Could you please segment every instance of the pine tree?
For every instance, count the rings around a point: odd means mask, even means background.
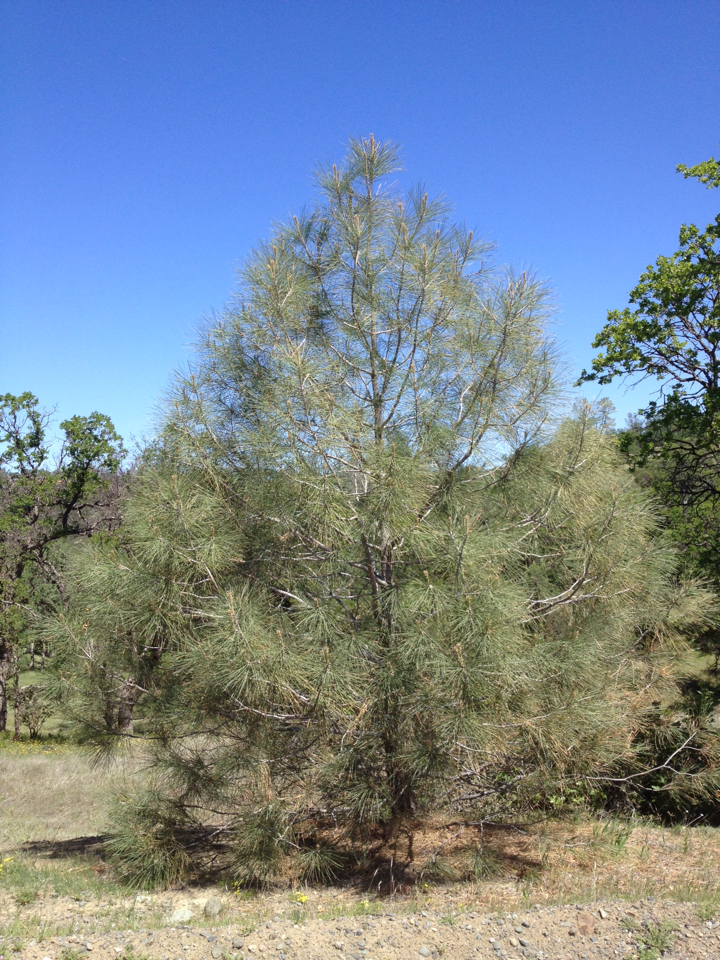
[[[236,297],[224,313],[207,324],[191,371],[176,381],[161,441],[124,510],[125,528],[116,543],[95,545],[75,571],[74,609],[50,625],[67,710],[105,745],[116,735],[102,719],[108,678],[133,675],[137,694],[136,735],[147,739],[155,774],[147,794],[125,798],[118,809],[115,855],[140,883],[167,879],[222,841],[237,879],[255,883],[291,867],[307,879],[325,879],[339,869],[352,844],[378,830],[387,838],[413,834],[430,812],[450,809],[469,820],[514,812],[568,780],[607,769],[628,753],[643,711],[665,679],[662,645],[711,615],[712,601],[695,588],[674,585],[674,557],[659,538],[648,503],[617,459],[611,442],[585,415],[558,424],[554,345],[545,330],[552,304],[545,288],[530,276],[492,271],[486,262],[490,249],[449,219],[447,204],[418,190],[400,196],[388,181],[399,170],[395,149],[373,141],[352,141],[345,164],[318,172],[320,199],[312,210],[282,226],[248,258]]]

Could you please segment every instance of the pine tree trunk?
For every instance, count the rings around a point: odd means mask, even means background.
[[[131,677],[121,686],[118,708],[118,718],[117,727],[119,735],[132,735],[133,731],[133,710],[138,698],[138,693]]]
[[[114,732],[116,727],[116,704],[114,699],[110,694],[106,694],[104,702],[104,718],[107,730],[113,732]]]
[[[399,744],[394,736],[387,736],[384,743],[386,758],[386,773],[390,795],[392,799],[392,820],[401,819],[415,811],[416,799],[412,774],[403,768],[398,760]]]

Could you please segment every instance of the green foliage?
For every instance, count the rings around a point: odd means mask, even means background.
[[[698,905],[697,911],[699,919],[704,922],[714,920],[719,912],[718,903],[714,900],[705,900]]]
[[[706,185],[709,189],[720,186],[720,162],[712,157],[710,159],[694,166],[688,167],[683,164],[678,165],[677,170],[682,173],[685,178],[694,178]]]
[[[68,496],[75,497],[85,495],[108,483],[106,473],[114,474],[118,471],[124,452],[121,439],[107,416],[94,412],[89,417],[75,416],[60,423],[60,427],[65,436],[61,458],[61,473],[67,485]]]
[[[498,876],[502,870],[502,864],[499,858],[490,850],[486,847],[478,847],[473,853],[471,863],[471,872],[475,879],[479,881],[483,881],[492,879]]]
[[[296,858],[301,878],[312,883],[329,883],[337,878],[339,870],[343,867],[343,860],[336,850],[324,844],[320,843],[300,850]]]
[[[672,948],[673,940],[673,930],[677,929],[672,924],[664,921],[659,924],[650,923],[642,926],[637,933],[638,945],[637,960],[657,960]]]
[[[611,820],[606,823],[593,825],[593,831],[591,845],[592,849],[601,850],[614,856],[620,856],[624,852],[628,841],[633,832],[634,826],[628,823],[622,823],[615,820]]]
[[[686,573],[720,583],[720,486],[720,356],[720,215],[702,231],[693,224],[680,228],[680,249],[671,256],[662,256],[644,272],[630,296],[631,308],[608,312],[608,322],[592,343],[601,352],[594,358],[591,372],[583,371],[581,381],[595,380],[604,385],[620,375],[636,382],[649,378],[660,381],[659,395],[619,437],[620,447],[640,482],[648,486],[658,501],[668,529],[681,553]],[[694,167],[678,166],[685,177],[693,177],[710,188],[719,186],[718,161],[713,158]],[[700,642],[720,658],[720,632],[713,625]]]
[[[45,722],[52,715],[52,708],[45,698],[41,689],[36,685],[29,685],[20,688],[16,707],[19,715],[20,723],[28,728],[31,739],[37,739]]]
[[[284,856],[287,852],[287,846],[291,841],[288,835],[290,832],[286,814],[278,803],[270,803],[258,810],[252,812],[237,823],[234,831],[232,857],[232,868],[238,883],[252,886],[265,884],[280,873]]]
[[[0,456],[0,463],[4,466],[8,464],[15,465],[20,473],[35,472],[43,465],[49,453],[45,442],[47,419],[38,408],[38,399],[28,391],[18,396],[6,394],[0,399],[0,409],[2,418],[0,429],[0,442],[6,446]]]
[[[461,877],[461,873],[449,858],[441,856],[433,856],[420,866],[419,879],[434,882],[458,881]]]
[[[614,772],[615,782],[607,785],[604,796],[606,804],[673,823],[701,821],[716,825],[718,816],[717,799],[720,788],[720,741],[717,730],[720,691],[715,683],[680,677],[677,694],[665,704],[655,703],[647,710],[635,736],[632,756],[618,764]]]
[[[102,414],[94,413],[89,417],[74,416],[60,424],[64,437],[60,453],[53,464],[50,459],[50,442],[48,438],[51,416],[41,410],[34,394],[26,392],[18,396],[7,394],[0,396],[0,731],[5,729],[7,713],[7,679],[12,668],[17,682],[19,647],[35,617],[57,603],[62,590],[62,544],[79,536],[86,536],[112,526],[118,519],[113,507],[118,492],[112,489],[112,481],[125,452],[110,420]]]
[[[680,249],[670,257],[662,256],[642,274],[639,283],[630,294],[630,301],[636,307],[608,312],[608,322],[592,343],[596,349],[605,348],[593,361],[593,372],[582,374],[582,381],[596,380],[603,385],[618,376],[635,375],[661,378],[667,382],[669,392],[664,396],[663,407],[679,425],[691,406],[709,402],[711,411],[715,409],[718,371],[713,348],[717,345],[719,320],[717,294],[720,271],[720,258],[717,247],[720,234],[720,216],[702,232],[694,225],[684,225],[680,232]],[[654,404],[649,411],[656,415],[658,408]]]
[[[34,902],[38,899],[40,892],[38,889],[30,887],[24,887],[15,891],[14,898],[16,902],[19,906],[26,906]]]
[[[58,535],[55,529],[59,522],[62,533],[68,533],[78,518],[72,514],[82,497],[108,484],[108,476],[118,471],[124,453],[122,442],[108,417],[96,412],[87,417],[75,416],[59,424],[64,436],[60,454],[54,467],[49,462],[50,455],[47,434],[51,416],[40,410],[37,397],[28,392],[16,396],[6,394],[0,397],[0,465],[3,469],[3,494],[0,530],[8,534],[18,522],[27,527],[38,525],[50,535]],[[40,515],[40,507],[45,507],[47,512]]]
[[[442,925],[449,926],[454,926],[457,922],[458,918],[457,915],[451,914],[447,914],[440,917],[439,921]]]
[[[318,173],[320,197],[314,209],[278,228],[245,264],[236,300],[204,331],[193,370],[176,384],[162,437],[140,471],[119,536],[77,552],[68,611],[46,623],[44,637],[55,646],[59,689],[68,714],[104,749],[120,740],[109,719],[127,687],[136,701],[134,736],[145,737],[156,777],[152,792],[123,805],[112,849],[137,883],[166,882],[211,846],[222,840],[229,869],[242,884],[266,883],[286,870],[320,879],[339,866],[339,852],[381,831],[386,840],[436,810],[472,817],[512,815],[564,783],[612,767],[627,754],[641,718],[667,679],[664,650],[711,621],[714,600],[695,585],[674,583],[675,560],[656,527],[650,505],[624,468],[605,429],[585,411],[559,424],[553,346],[544,329],[550,310],[547,292],[532,277],[490,271],[487,247],[448,219],[447,204],[418,191],[397,195],[388,183],[398,165],[394,149],[372,141],[352,141],[345,165]]]
[[[168,886],[184,875],[188,866],[188,854],[182,831],[187,822],[181,823],[169,813],[162,799],[149,792],[131,797],[119,797],[112,818],[114,832],[107,845],[111,861],[115,864],[122,879],[138,889],[151,889],[156,886]]]
[[[696,225],[683,225],[680,232],[680,249],[670,257],[662,256],[642,274],[639,283],[630,294],[631,309],[609,311],[607,324],[596,337],[593,346],[604,350],[593,361],[591,374],[584,370],[580,382],[596,380],[603,385],[618,376],[656,377],[666,385],[661,404],[653,403],[645,413],[653,422],[659,418],[675,429],[687,422],[692,425],[692,413],[704,413],[710,420],[717,411],[719,362],[715,353],[720,336],[720,303],[717,298],[720,279],[720,216],[702,232]],[[709,187],[719,186],[718,161],[712,159],[691,169],[681,164],[678,169],[684,176],[697,178]]]
[[[672,462],[683,477],[682,503],[703,503],[718,496],[715,484],[720,423],[720,361],[716,350],[720,341],[720,215],[702,231],[694,224],[681,226],[679,250],[670,257],[662,256],[641,275],[640,282],[629,295],[632,307],[608,312],[608,322],[596,337],[593,346],[601,351],[593,361],[591,372],[583,371],[580,382],[595,380],[604,385],[619,376],[635,379],[656,378],[663,384],[659,400],[653,401],[643,413],[645,420],[622,440],[626,452],[631,453],[633,462],[642,465],[657,457]],[[687,176],[695,177],[709,186],[720,186],[715,159],[692,168],[678,167]]]

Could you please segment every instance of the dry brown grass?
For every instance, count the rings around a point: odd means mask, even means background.
[[[339,886],[306,890],[315,910],[355,910],[357,905],[389,894],[411,903],[432,900],[455,910],[469,904],[489,910],[514,904],[578,902],[600,900],[655,898],[720,903],[720,829],[696,827],[666,829],[656,826],[587,819],[581,822],[549,821],[518,829],[507,827],[464,828],[439,821],[415,832],[410,849],[409,836],[392,845],[378,842],[374,850],[368,849],[369,864]],[[63,887],[60,874],[78,869],[77,854],[82,854],[82,863],[109,893],[115,887],[110,870],[98,860],[99,848],[92,844],[77,850],[68,841],[104,833],[111,792],[143,775],[139,760],[130,756],[110,767],[93,765],[90,754],[70,745],[12,744],[0,743],[0,851],[14,855],[16,883],[28,888]],[[486,876],[467,881],[473,853],[481,845],[490,865]],[[262,900],[287,897],[287,877],[284,892],[267,890]],[[441,862],[441,870],[430,869],[433,859]],[[394,879],[389,876],[388,863],[393,858]],[[453,872],[463,880],[452,882]]]
[[[720,897],[720,830],[703,827],[666,828],[640,824],[633,827],[613,821],[593,821],[576,824],[558,822],[542,825],[517,838],[506,837],[499,842],[499,849],[504,856],[510,855],[530,868],[507,876],[507,882],[485,884],[483,898],[495,903],[504,895],[516,902],[548,903],[581,902],[600,900],[656,898],[683,901],[717,901]]]
[[[369,874],[351,884],[357,893],[362,888],[373,895],[397,894],[414,897],[432,891],[432,896],[470,902],[490,911],[503,904],[584,902],[600,900],[656,898],[684,901],[720,901],[720,829],[705,827],[664,828],[656,825],[587,818],[577,823],[566,820],[547,821],[521,828],[485,825],[481,836],[478,828],[436,823],[414,834],[411,849],[406,841],[373,851],[374,879],[368,883]],[[474,856],[480,846],[488,870],[476,879],[470,877]],[[394,862],[394,877],[388,876],[391,857]]]
[[[93,765],[91,754],[69,744],[52,745],[22,741],[16,744],[4,742],[0,748],[0,851],[7,851],[29,842],[59,841],[101,834],[105,828],[110,793],[129,777],[138,775],[138,763],[125,759],[110,766]]]

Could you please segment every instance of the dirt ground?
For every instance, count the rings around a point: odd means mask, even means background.
[[[720,832],[705,828],[665,830],[647,826],[630,832],[613,824],[556,824],[540,832],[507,832],[494,838],[494,848],[506,855],[502,875],[477,883],[427,883],[385,896],[361,887],[282,888],[256,893],[216,885],[135,894],[119,888],[106,865],[92,859],[86,848],[83,859],[71,843],[59,845],[63,856],[50,856],[47,848],[30,863],[27,850],[15,874],[15,885],[0,884],[0,959],[41,960],[260,960],[261,956],[281,960],[573,960],[657,960],[720,960]]]
[[[453,882],[419,874],[412,884],[375,879],[324,888],[284,886],[257,894],[221,884],[137,893],[122,887],[103,858],[101,836],[105,821],[108,791],[124,778],[142,776],[142,769],[131,759],[118,768],[97,768],[86,755],[65,748],[21,744],[0,750],[0,960],[258,960],[263,956],[286,960],[521,960],[592,960],[655,960],[659,957],[720,959],[720,830],[700,826],[671,828],[608,820],[557,820],[526,827],[486,828],[483,841],[488,857],[488,877],[474,882]],[[438,824],[414,841],[417,861],[429,862],[440,849],[448,867],[461,865],[479,838],[453,825]]]
[[[454,960],[507,960],[529,958],[540,960],[588,960],[596,957],[641,960],[659,957],[716,960],[720,955],[720,923],[701,919],[695,905],[652,900],[544,907],[488,914],[473,908],[473,903],[434,905],[396,898],[383,904],[336,903],[337,916],[304,918],[303,904],[292,908],[276,899],[277,912],[267,920],[257,921],[257,903],[245,912],[232,895],[208,898],[206,892],[189,890],[157,903],[152,895],[134,903],[140,925],[137,929],[108,929],[101,933],[83,933],[83,926],[93,926],[87,915],[97,907],[62,898],[41,906],[48,920],[62,916],[76,932],[26,941],[16,952],[11,937],[0,943],[0,956],[42,960],[76,960],[81,956],[97,960],[209,960],[272,957],[283,960],[417,960],[447,958]],[[165,925],[142,927],[142,913],[152,914],[157,906],[165,912]],[[206,903],[210,914],[220,906],[217,918],[205,915]],[[353,907],[373,911],[353,915]],[[273,907],[272,896],[263,903],[265,909]]]

